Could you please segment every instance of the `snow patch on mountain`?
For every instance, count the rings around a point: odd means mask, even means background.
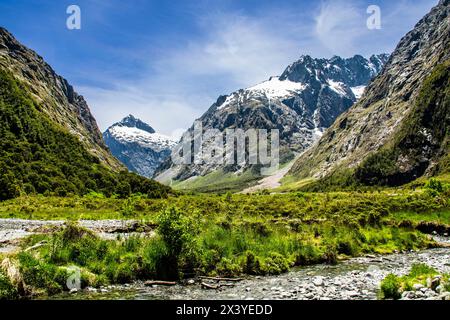
[[[339,94],[343,96],[345,96],[347,93],[344,87],[345,86],[344,83],[331,80],[330,78],[328,81],[328,84],[332,90]]]
[[[220,110],[225,108],[234,102],[239,102],[242,98],[243,95],[247,96],[251,96],[257,98],[264,97],[268,99],[279,99],[291,96],[294,94],[297,94],[304,90],[307,86],[303,83],[293,82],[289,80],[280,80],[278,76],[274,76],[268,80],[254,86],[248,88],[229,95],[226,99],[217,109]]]
[[[351,89],[356,98],[356,99],[360,99],[362,96],[364,92],[366,87],[365,85],[360,85],[362,86],[351,87]]]
[[[294,93],[298,93],[304,90],[307,86],[302,83],[293,82],[289,80],[280,80],[279,77],[272,77],[267,81],[265,81],[257,85],[251,87],[246,90],[265,95],[270,98],[282,98],[293,94]]]
[[[156,133],[150,133],[141,129],[134,127],[118,126],[114,126],[109,129],[110,134],[119,141],[126,143],[137,143],[141,146],[151,148],[156,151],[161,151],[165,149],[171,148],[177,143],[169,137],[162,134]]]

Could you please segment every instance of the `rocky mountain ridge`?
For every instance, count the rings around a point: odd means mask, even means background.
[[[448,64],[450,57],[450,0],[441,0],[436,7],[416,24],[414,28],[403,37],[381,73],[368,86],[365,93],[357,104],[341,115],[322,137],[316,146],[306,152],[292,168],[290,174],[300,178],[310,177],[323,178],[347,171],[354,171],[370,184],[380,179],[385,183],[399,184],[410,181],[432,170],[439,162],[438,158],[448,153],[449,108],[448,83]],[[382,163],[386,167],[375,169],[375,163]]]
[[[14,75],[17,80],[26,85],[28,90],[35,100],[39,103],[42,110],[55,122],[66,128],[70,133],[76,135],[87,149],[91,153],[96,156],[107,166],[117,170],[123,168],[121,164],[111,155],[103,141],[102,136],[95,119],[91,113],[89,107],[83,97],[77,93],[67,80],[57,74],[49,64],[44,61],[44,59],[32,50],[26,47],[19,42],[5,29],[0,26],[0,68],[7,70]]]
[[[307,55],[301,56],[299,60],[287,67],[279,77],[272,77],[266,81],[246,89],[241,89],[228,95],[220,96],[217,100],[199,120],[204,130],[211,129],[217,129],[223,132],[227,129],[239,128],[245,130],[252,128],[259,129],[278,129],[280,133],[280,145],[283,163],[293,158],[294,154],[302,152],[311,146],[322,134],[323,130],[332,124],[335,118],[354,104],[363,92],[365,87],[376,74],[380,71],[388,58],[388,54],[372,55],[368,60],[359,55],[345,59],[336,56],[330,59],[315,59]],[[156,171],[157,179],[167,182],[174,180],[182,181],[193,177],[206,175],[217,170],[240,173],[248,169],[249,165],[232,165],[227,166],[212,164],[174,165],[169,159]],[[193,126],[187,132],[193,133]]]

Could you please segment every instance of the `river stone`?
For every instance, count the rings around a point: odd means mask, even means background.
[[[416,296],[415,295],[413,291],[404,291],[402,294],[402,298],[407,299],[412,299]]]
[[[413,289],[416,291],[420,290],[425,287],[421,284],[415,283],[417,284],[413,284]]]
[[[312,282],[314,282],[312,283],[316,286],[323,286],[324,284],[324,282],[323,277],[317,276],[319,277],[315,277]]]
[[[359,294],[357,291],[351,290],[353,291],[347,291],[346,294],[351,297],[355,297],[360,295]]]
[[[436,277],[432,278],[427,278],[427,287],[435,291],[440,284],[440,277]]]

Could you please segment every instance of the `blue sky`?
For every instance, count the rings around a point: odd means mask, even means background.
[[[12,32],[20,41],[40,54],[86,98],[102,130],[130,113],[146,121],[158,131],[170,135],[178,135],[206,110],[221,95],[262,82],[271,76],[281,74],[285,67],[304,53],[315,57],[350,56],[357,54],[368,56],[373,53],[392,52],[401,37],[413,27],[438,1],[434,0],[401,0],[397,1],[355,0],[330,0],[314,1],[292,0],[158,0],[70,0],[0,0],[0,25]],[[66,7],[76,3],[81,9],[82,30],[67,30],[66,25]],[[369,30],[366,26],[368,5],[378,5],[381,10],[381,30]]]

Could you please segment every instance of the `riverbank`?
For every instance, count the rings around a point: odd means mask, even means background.
[[[97,289],[91,288],[75,293],[67,293],[51,297],[55,299],[107,299],[176,300],[180,299],[197,300],[233,300],[237,299],[250,300],[287,300],[373,300],[377,299],[381,281],[391,272],[399,276],[407,274],[414,263],[425,263],[442,273],[450,273],[450,248],[438,248],[425,250],[384,255],[368,255],[343,261],[336,265],[319,265],[300,267],[282,275],[262,277],[248,276],[241,281],[215,281],[196,278],[174,286],[163,286],[159,285],[147,286],[142,282],[136,282],[132,284],[115,286],[108,286]],[[428,295],[422,294],[408,299],[422,300],[426,299],[435,300],[441,299],[446,296],[429,291]],[[437,237],[437,241],[450,244],[450,238]],[[207,289],[202,283],[219,287],[216,289]]]

